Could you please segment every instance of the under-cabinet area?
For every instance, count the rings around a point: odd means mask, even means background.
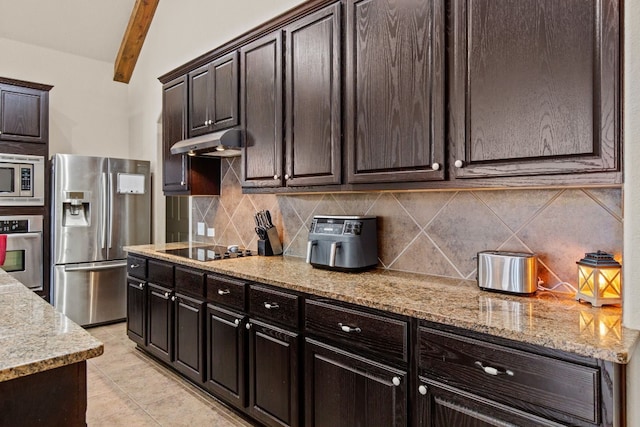
[[[140,348],[256,423],[268,426],[371,426],[538,425],[625,426],[624,388],[626,364],[639,332],[620,327],[602,336],[601,329],[584,326],[621,313],[616,308],[597,310],[572,301],[560,301],[556,298],[507,296],[480,291],[474,282],[408,274],[372,271],[355,275],[316,269],[298,259],[253,256],[212,263],[186,260],[161,252],[167,244],[129,247],[129,289],[127,334]],[[536,330],[554,331],[545,338]],[[503,311],[510,311],[511,324]]]

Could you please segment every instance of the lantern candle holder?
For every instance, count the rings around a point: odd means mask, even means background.
[[[616,261],[611,254],[602,251],[598,251],[593,253],[586,253],[584,258],[577,262],[578,268],[578,290],[574,299],[590,302],[594,307],[599,307],[603,305],[622,304],[621,279],[621,264]]]

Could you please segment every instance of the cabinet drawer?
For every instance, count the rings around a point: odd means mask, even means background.
[[[213,302],[237,309],[241,311],[245,311],[245,282],[225,277],[213,275],[206,275],[206,294],[207,300]]]
[[[145,258],[129,255],[127,258],[127,275],[141,279],[145,279],[147,275],[147,261]]]
[[[175,284],[176,290],[184,293],[202,298],[205,296],[204,278],[205,274],[203,272],[186,268],[175,266]]]
[[[171,288],[174,286],[174,282],[173,265],[167,263],[154,260],[148,260],[148,266],[147,264],[148,274],[148,281],[157,284],[163,285]]]
[[[358,348],[370,352],[374,352],[403,361],[408,361],[408,325],[406,321],[385,317],[360,310],[347,308],[328,303],[312,300],[306,300],[305,309],[305,329],[310,332],[343,342],[348,346]]]
[[[562,414],[573,416],[589,422],[600,423],[599,395],[600,385],[598,368],[586,366],[457,335],[422,326],[419,330],[419,367],[422,375],[496,401],[531,412],[544,413],[550,409],[555,412],[557,417],[563,418]]]
[[[299,328],[299,297],[296,295],[274,290],[257,285],[251,285],[249,293],[250,315],[269,320],[274,321],[283,325],[291,327],[295,329]]]

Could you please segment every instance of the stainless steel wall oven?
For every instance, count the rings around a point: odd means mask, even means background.
[[[0,267],[29,288],[35,291],[43,289],[43,243],[42,239],[43,221],[43,215],[17,215],[13,216],[0,216],[0,234],[7,234],[6,256],[4,264]]]

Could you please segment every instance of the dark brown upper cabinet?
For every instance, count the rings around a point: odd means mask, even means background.
[[[48,140],[48,92],[50,88],[42,89],[0,83],[0,141],[9,141],[39,143],[47,144]]]
[[[163,157],[163,190],[166,195],[220,195],[220,160],[216,158],[194,157],[180,154],[176,155],[170,152],[171,146],[186,137],[187,111],[188,100],[187,91],[187,76],[182,76],[163,85],[163,93],[162,123]]]
[[[545,175],[618,171],[620,166],[619,121],[619,28],[620,14],[618,0],[585,1],[581,0],[546,1],[530,0],[506,1],[484,0],[454,0],[452,4],[450,40],[450,107],[449,126],[451,142],[450,161],[452,177],[462,178]],[[602,182],[602,178],[594,178],[596,182]]]
[[[440,180],[444,179],[445,144],[444,127],[444,24],[444,1],[402,0],[391,2],[383,0],[346,0],[346,108],[347,171],[349,183],[373,183]]]
[[[232,52],[213,61],[189,73],[189,109],[188,113],[189,121],[188,135],[192,137],[232,127],[238,125],[238,52]]]
[[[240,48],[241,88],[241,126],[245,132],[245,146],[242,159],[242,185],[246,187],[280,187],[283,183],[283,76],[282,31],[276,31]]]
[[[341,184],[342,153],[341,108],[341,6],[339,2],[298,20],[285,28],[286,40],[286,62],[287,66],[285,75],[286,111],[286,162],[284,179],[287,186]]]

